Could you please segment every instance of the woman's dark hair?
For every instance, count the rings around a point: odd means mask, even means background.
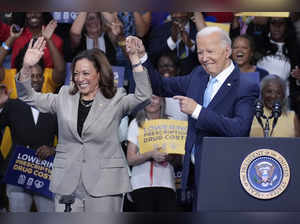
[[[250,49],[253,54],[252,59],[251,57],[250,63],[251,65],[255,65],[257,61],[256,60],[255,51],[256,53],[256,48],[255,44],[254,39],[253,37],[247,34],[244,34],[240,35],[234,38],[233,42],[232,40],[232,46],[233,44],[234,43],[236,39],[240,38],[244,38],[244,39],[248,40]]]
[[[24,46],[25,47],[21,49],[15,59],[15,64],[16,70],[18,73],[21,69],[23,65],[23,62],[25,54],[28,48],[30,42],[29,42]],[[43,57],[42,57],[37,64],[42,68],[42,71],[44,71],[44,64]],[[33,41],[33,45],[36,40],[35,38]]]
[[[72,62],[71,68],[72,74],[72,80],[74,83],[74,73],[75,65],[78,60],[85,59],[89,60],[94,66],[96,70],[96,71],[100,73],[99,86],[100,90],[104,96],[105,97],[110,99],[111,98],[116,94],[116,90],[117,90],[114,84],[114,77],[111,66],[108,61],[103,51],[99,49],[95,48],[93,49],[83,51],[76,56],[75,57]],[[72,90],[71,88],[70,94],[74,95],[78,92],[78,88],[75,84]]]
[[[143,109],[137,112],[136,116],[136,120],[138,125],[138,127],[142,128],[144,124],[146,119],[148,118],[146,110],[146,108]],[[168,118],[165,112],[166,108],[165,102],[165,98],[161,97],[160,98],[161,105],[160,112],[160,119],[166,119]]]
[[[102,34],[105,30],[104,22],[103,21],[103,17],[101,13],[99,12],[95,12],[100,21],[100,25],[102,32]],[[84,24],[82,31],[83,34],[87,34],[87,31],[85,26]]]
[[[296,40],[296,31],[294,26],[290,18],[284,18],[284,20],[286,27],[284,37],[284,39],[283,54],[289,59],[292,66],[293,67],[298,64],[299,51],[299,47]],[[271,42],[270,39],[270,25],[272,21],[272,17],[270,17],[267,24],[267,28],[266,32],[263,33],[263,40],[258,50],[260,51],[260,58],[265,57],[263,56],[275,55],[278,49],[277,45]]]

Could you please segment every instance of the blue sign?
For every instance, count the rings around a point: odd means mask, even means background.
[[[70,23],[72,24],[76,18],[78,14],[79,13],[75,12],[63,11],[64,12],[54,11],[56,12],[52,12],[53,19],[54,19],[59,23]]]
[[[49,157],[46,159],[41,161],[35,154],[36,150],[30,149],[23,146],[15,146],[15,152],[11,160],[10,160],[8,169],[4,179],[5,183],[13,185],[20,186],[29,191],[33,193],[39,194],[49,198],[53,198],[53,193],[49,191],[49,187],[50,179],[53,163],[54,156]]]

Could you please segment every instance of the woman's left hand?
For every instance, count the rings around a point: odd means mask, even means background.
[[[37,64],[43,55],[44,53],[44,49],[46,45],[46,40],[45,42],[44,37],[39,37],[35,42],[33,45],[33,39],[31,39],[27,50],[24,57],[23,62],[23,66],[27,66],[29,67],[34,65]]]

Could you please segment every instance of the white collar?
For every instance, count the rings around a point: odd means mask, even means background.
[[[218,83],[220,83],[220,84],[224,82],[232,72],[234,69],[234,65],[231,59],[230,61],[230,65],[226,68],[220,73],[216,76],[215,77],[216,78]],[[211,76],[210,75],[210,79],[214,78]]]

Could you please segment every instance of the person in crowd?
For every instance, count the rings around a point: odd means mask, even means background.
[[[264,35],[263,47],[256,50],[258,50],[262,57],[258,60],[257,65],[258,66],[265,69],[271,74],[276,74],[282,78],[283,80],[287,81],[289,77],[291,72],[299,63],[298,57],[299,47],[295,41],[296,35],[295,30],[292,23],[289,18],[270,17],[268,24],[268,29]]]
[[[290,111],[288,107],[288,98],[286,94],[287,85],[286,82],[276,75],[268,75],[262,80],[260,85],[261,87],[260,95],[264,106],[264,114],[267,118],[272,117],[269,121],[270,131],[271,136],[276,137],[300,137],[300,127],[298,117],[296,116],[294,111]],[[263,129],[256,118],[254,118],[251,129],[250,136],[263,137],[264,133]],[[277,100],[280,104],[282,113],[278,119],[273,131],[274,117],[271,116],[274,104]],[[266,120],[262,119],[263,123],[263,126],[265,126]]]
[[[115,64],[116,56],[116,52],[113,43],[112,43],[104,25],[102,16],[100,12],[80,12],[73,23],[70,30],[71,47],[72,47],[74,55],[86,49],[98,48],[102,50],[106,55],[110,63],[111,64]]]
[[[298,115],[298,117],[300,113],[299,106],[300,84],[299,86],[300,75],[300,71],[299,67],[300,61],[298,56],[300,48],[296,40],[295,42],[296,36],[295,28],[290,18],[270,17],[268,21],[268,30],[264,35],[264,39],[262,47],[258,49],[262,57],[258,60],[257,65],[258,66],[265,69],[271,74],[276,74],[282,78],[286,82],[288,87],[287,94],[290,98],[291,105],[291,109],[295,111]]]
[[[250,128],[252,123],[254,112],[254,102],[259,94],[259,87],[255,78],[251,76],[241,75],[239,69],[235,67],[230,58],[231,52],[231,40],[226,32],[218,27],[211,26],[203,28],[196,35],[198,59],[201,65],[193,70],[189,75],[170,78],[163,78],[152,66],[145,51],[142,41],[138,41],[138,46],[141,62],[148,70],[154,94],[167,97],[173,97],[180,101],[180,110],[188,115],[188,128],[184,160],[184,165],[182,182],[183,196],[185,196],[184,191],[187,187],[189,172],[191,165],[191,159],[195,162],[194,201],[194,205],[193,209],[197,211],[197,201],[202,200],[197,197],[197,189],[201,181],[199,179],[201,144],[204,136],[221,136],[236,137],[249,136]]]
[[[43,30],[43,36],[47,43],[53,63],[53,68],[46,67],[46,64],[44,60],[40,64],[39,70],[42,72],[44,81],[43,80],[42,92],[53,92],[57,91],[60,86],[64,83],[65,77],[65,63],[64,59],[62,55],[54,44],[51,40],[55,29],[57,25],[55,21],[51,21]],[[3,62],[9,51],[4,47],[0,47],[0,82],[6,85],[9,90],[12,91],[11,98],[17,98],[16,92],[15,85],[14,81],[16,73],[20,71],[23,63],[23,59],[28,46],[29,42],[23,46],[23,47],[15,58],[15,68],[9,69],[5,69],[3,66]],[[14,24],[10,28],[10,36],[4,41],[5,45],[11,47],[16,40],[22,35],[22,29],[18,32],[14,32]]]
[[[36,150],[37,157],[42,160],[47,158],[50,156],[55,154],[54,141],[55,136],[57,136],[57,121],[56,116],[48,113],[42,113],[18,99],[9,99],[9,90],[2,84],[0,84],[0,128],[4,128],[6,126],[10,127],[12,139],[12,145],[8,157],[4,161],[6,170],[9,161],[12,157],[15,151],[17,145]],[[34,200],[35,206],[38,212],[54,212],[54,200],[29,191],[22,187],[9,184],[7,184],[6,189],[7,195],[9,202],[9,212],[30,212]],[[32,88],[37,92],[41,92],[44,79],[41,67],[39,63],[32,65],[31,82]]]
[[[166,119],[164,99],[160,97],[153,95],[151,99],[151,103],[142,110],[138,112],[135,119],[130,124],[128,131],[128,141],[127,156],[128,164],[132,166],[131,183],[133,191],[130,194],[132,197],[135,204],[136,211],[143,212],[152,212],[175,211],[176,203],[174,167],[168,161],[172,155],[169,155],[161,150],[161,148],[156,148],[151,151],[144,153],[140,153],[140,146],[138,141],[139,129],[142,128],[146,120],[159,119]]]
[[[151,13],[146,11],[144,12],[101,12],[104,20],[104,24],[108,27],[108,32],[111,38],[111,40],[114,44],[116,51],[116,65],[125,67],[124,80],[124,84],[127,89],[129,93],[134,93],[135,85],[132,73],[132,69],[130,65],[130,62],[126,53],[125,44],[125,38],[130,35],[137,36],[143,39],[147,34],[150,28],[151,20]]]
[[[160,25],[154,28],[151,32],[149,36],[149,55],[152,61],[155,61],[157,57],[163,53],[170,52],[175,52],[179,60],[179,66],[182,74],[186,74],[192,71],[192,70],[198,63],[196,59],[196,52],[195,37],[197,32],[206,26],[202,13],[196,11],[194,17],[194,23],[191,19],[194,13],[186,12],[175,12],[171,14],[171,21]]]
[[[253,17],[249,17],[242,19],[242,17],[236,16],[234,16],[232,20],[231,26],[230,29],[230,37],[234,40],[237,36],[246,34],[252,37],[255,43],[256,47],[257,48],[258,48],[262,47],[263,37],[266,32],[268,26],[267,21],[268,23],[268,17],[257,16]]]
[[[163,53],[158,59],[156,65],[157,71],[164,77],[174,77],[179,75],[180,71],[178,59],[173,53]],[[165,98],[166,106],[166,115],[167,115],[169,119],[182,120],[187,120],[187,115],[184,113],[180,111],[179,101],[174,99],[171,97],[167,97]]]
[[[37,38],[43,35],[47,41],[47,43],[43,57],[44,57],[44,61],[45,67],[53,68],[53,59],[52,55],[51,50],[55,45],[59,52],[62,52],[63,46],[63,42],[61,38],[55,34],[49,33],[49,29],[44,31],[44,26],[48,25],[57,27],[56,21],[52,20],[48,23],[49,13],[35,12],[25,12],[25,18],[24,29],[22,33],[12,44],[12,46],[6,45],[5,41],[7,40],[10,35],[10,26],[0,21],[0,41],[5,42],[1,45],[7,50],[12,49],[11,68],[15,68],[15,59],[21,49],[23,49],[26,44],[33,38]]]
[[[253,72],[258,72],[259,74],[259,81],[269,74],[267,71],[255,65],[254,52],[255,54],[255,45],[252,37],[247,35],[240,35],[234,39],[232,46],[232,57],[233,61],[237,64],[239,68],[242,73]]]
[[[137,83],[135,94],[126,95],[123,88],[115,89],[113,75],[111,67],[104,53],[98,49],[93,49],[84,51],[75,57],[72,63],[72,86],[63,86],[58,94],[40,94],[33,91],[30,84],[31,67],[42,57],[46,42],[41,36],[34,44],[30,41],[29,47],[25,55],[22,69],[17,78],[16,84],[19,98],[42,112],[56,113],[58,121],[58,140],[49,189],[55,193],[55,211],[63,211],[64,206],[58,203],[62,196],[71,195],[76,199],[72,207],[72,211],[90,212],[95,211],[109,211],[120,212],[123,193],[130,191],[130,185],[127,162],[118,138],[118,130],[121,118],[138,104],[151,97],[152,92],[147,73],[139,62],[139,58],[136,47],[138,41],[137,37],[127,37],[126,42],[127,53],[132,64],[134,77]]]

